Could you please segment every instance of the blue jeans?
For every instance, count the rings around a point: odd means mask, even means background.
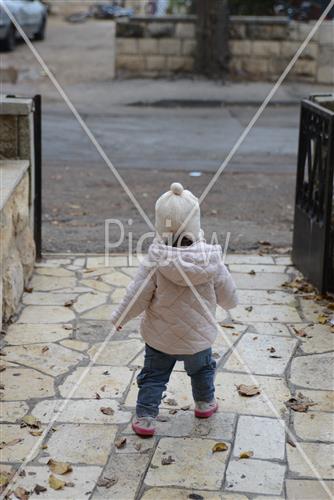
[[[214,382],[216,363],[212,356],[212,349],[210,348],[192,355],[169,355],[152,348],[146,344],[145,349],[145,357],[144,366],[137,378],[137,382],[139,390],[137,401],[136,412],[137,416],[141,417],[146,416],[156,417],[159,412],[159,406],[161,402],[162,396],[168,382],[176,361],[184,361],[184,366],[187,373],[191,378],[192,390],[193,397],[195,401],[202,401],[209,402],[213,400],[215,391]]]

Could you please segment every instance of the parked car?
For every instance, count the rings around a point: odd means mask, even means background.
[[[3,0],[4,4],[8,8],[25,32],[29,38],[37,40],[43,40],[45,37],[47,18],[47,7],[39,0]],[[16,41],[19,36],[15,27],[6,13],[4,9],[0,7],[0,48],[7,51],[13,51],[16,45]]]

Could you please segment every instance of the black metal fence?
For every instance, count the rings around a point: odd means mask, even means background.
[[[334,240],[333,183],[334,161],[334,95],[315,95],[302,101],[301,108],[296,190],[292,259],[295,265],[321,292],[334,291]]]
[[[40,260],[42,256],[42,144],[41,129],[42,131],[41,122],[41,95],[35,95],[33,99],[34,103],[34,120],[33,118],[34,135],[34,198],[33,202],[34,206],[34,237],[36,248],[36,256],[37,260]]]

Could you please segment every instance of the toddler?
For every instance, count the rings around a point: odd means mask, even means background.
[[[207,418],[217,411],[214,382],[216,363],[212,356],[212,346],[217,334],[217,327],[214,318],[217,304],[227,310],[237,305],[236,289],[230,274],[222,261],[222,251],[220,245],[210,245],[205,242],[200,223],[200,207],[197,199],[189,190],[184,190],[181,184],[173,183],[168,191],[157,200],[155,210],[156,236],[148,251],[148,255],[141,264],[122,302],[112,314],[112,322],[119,331],[126,322],[144,312],[140,328],[141,334],[146,343],[144,366],[137,378],[137,384],[139,389],[135,415],[132,421],[132,428],[138,435],[147,436],[155,434],[155,418],[158,414],[160,403],[176,361],[183,361],[186,372],[191,377],[192,392],[195,404],[195,417]]]

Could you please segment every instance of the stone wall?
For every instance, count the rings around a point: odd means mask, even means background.
[[[196,48],[196,16],[139,17],[132,18],[129,22],[117,22],[116,47],[116,69],[118,76],[147,77],[161,77],[177,73],[192,73],[194,69],[194,59]],[[313,26],[313,22],[305,23],[290,21],[286,18],[274,17],[232,16],[230,24],[230,78],[244,80],[275,80],[283,71]],[[325,21],[301,55],[289,75],[289,79],[323,83],[334,83],[334,21]]]

